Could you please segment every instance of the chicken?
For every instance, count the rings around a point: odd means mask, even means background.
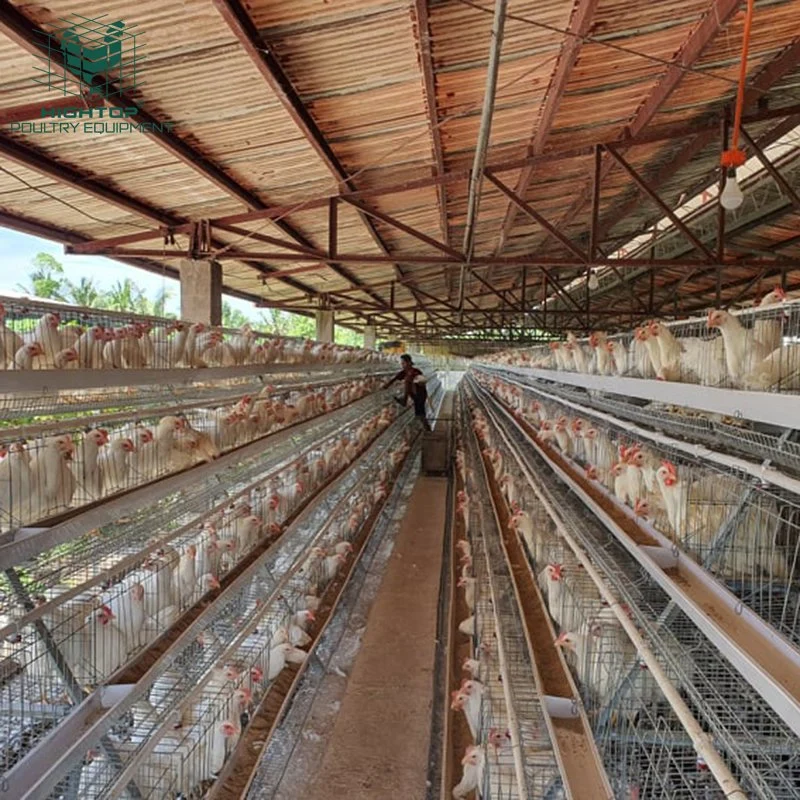
[[[236,746],[241,734],[241,730],[238,721],[225,720],[214,726],[208,760],[210,774],[205,777],[214,778],[222,768],[227,758]]]
[[[768,316],[758,316],[754,322],[753,331],[756,339],[760,342],[772,353],[781,346],[783,324],[781,317]],[[787,299],[786,292],[778,285],[759,301],[754,304],[760,308],[767,308],[785,303]]]
[[[152,335],[153,355],[152,368],[167,369],[176,367],[183,361],[185,352],[186,344],[189,333],[189,326],[181,322],[169,324],[166,328],[154,330]]]
[[[165,417],[160,420],[154,435],[156,472],[154,476],[172,469],[172,461],[175,448],[174,444],[175,436],[185,428],[186,423],[183,418],[170,415]]]
[[[660,379],[674,381],[698,381],[705,385],[717,386],[724,381],[725,375],[723,342],[719,339],[705,340],[695,337],[676,338],[669,328],[654,320],[648,327],[649,335],[658,342],[660,352],[661,372],[656,376]]]
[[[40,343],[36,342],[31,342],[25,344],[16,351],[13,360],[13,368],[21,370],[30,370],[34,368],[34,360],[45,356],[45,352]]]
[[[90,502],[100,499],[102,495],[102,477],[98,461],[100,449],[109,443],[109,436],[107,430],[94,428],[87,431],[77,446],[73,463],[73,473],[75,477],[79,498],[84,502]]]
[[[481,711],[484,701],[485,689],[482,683],[475,679],[464,679],[459,689],[454,693],[454,699],[451,707],[455,710],[463,710],[473,737],[477,741],[481,720]]]
[[[195,591],[197,578],[195,561],[197,554],[197,547],[193,544],[187,546],[180,558],[179,564],[173,575],[174,602],[181,607],[185,607],[191,604]]]
[[[38,343],[43,351],[41,357],[46,367],[52,368],[56,356],[64,347],[58,328],[60,323],[60,315],[56,313],[45,313],[38,321],[32,332],[23,335],[23,339],[26,344]]]
[[[474,613],[475,604],[476,584],[476,579],[473,577],[467,577],[461,576],[457,583],[457,588],[463,588],[465,592],[465,601],[469,610]]]
[[[598,374],[603,375],[611,375],[614,368],[611,359],[609,350],[606,345],[608,344],[607,335],[603,332],[592,332],[589,337],[589,343],[595,354],[596,365]]]
[[[800,344],[790,343],[783,346],[779,346],[759,363],[753,366],[744,378],[743,384],[746,389],[761,391],[797,391],[800,387]]]
[[[157,556],[147,560],[144,565],[143,573],[138,577],[145,590],[144,604],[146,614],[150,617],[155,617],[162,611],[173,605],[173,567],[169,560],[163,556]]]
[[[485,756],[483,748],[478,745],[470,745],[466,749],[462,762],[462,777],[460,781],[452,790],[453,797],[457,800],[468,797],[471,792],[476,791],[480,795],[482,791],[484,778]]]
[[[112,610],[107,606],[102,606],[99,610],[88,616],[85,621],[90,645],[91,661],[96,682],[101,682],[112,674],[124,663],[128,650],[125,638],[119,627],[113,624],[115,616]]]
[[[736,317],[723,310],[716,309],[709,311],[707,322],[707,328],[718,328],[721,332],[724,343],[725,355],[729,378],[738,386],[744,382],[745,377],[765,359],[770,353],[767,347],[756,339],[753,331],[745,329]]]
[[[0,454],[4,456],[0,464],[0,522],[4,527],[13,529],[22,526],[38,519],[41,512],[39,505],[39,494],[36,490],[36,477],[31,469],[31,457],[24,443],[18,442],[7,448],[0,448]]]
[[[323,574],[325,582],[331,582],[336,576],[341,566],[343,566],[346,562],[346,555],[338,553],[325,557],[322,563]]]
[[[688,509],[688,486],[679,479],[675,465],[665,460],[656,472],[656,478],[665,506],[669,522],[676,537],[681,539],[686,529],[686,517]]]
[[[547,599],[547,603],[550,615],[559,627],[562,623],[563,615],[563,568],[562,564],[556,563],[548,563],[539,575],[537,579],[540,588]]]
[[[459,631],[466,636],[473,637],[476,635],[476,625],[475,616],[471,615],[460,623],[458,627]]]
[[[132,439],[136,449],[129,453],[128,463],[133,479],[137,482],[148,482],[156,475],[157,469],[156,459],[157,455],[153,432],[149,428],[137,425],[133,432]]]
[[[605,341],[605,348],[608,354],[608,366],[611,371],[609,374],[615,374],[618,376],[623,376],[627,374],[629,368],[628,361],[628,353],[623,343],[619,341],[611,340]]]
[[[576,336],[572,333],[567,333],[567,342],[564,346],[572,357],[574,364],[575,371],[585,374],[589,374],[590,370],[589,358],[583,347],[578,341]]]
[[[70,507],[76,484],[69,465],[75,450],[71,437],[65,435],[47,438],[32,458],[30,467],[40,499],[42,514],[50,515]]]
[[[110,441],[106,449],[98,456],[98,470],[100,474],[102,493],[106,495],[118,492],[129,487],[128,475],[130,470],[129,460],[129,454],[135,452],[136,448],[131,438],[124,437]]]
[[[124,637],[126,646],[126,652],[130,653],[136,650],[143,644],[142,637],[145,615],[144,605],[145,591],[142,583],[134,583],[122,594],[106,602],[106,606],[111,610],[112,614],[111,622]]]
[[[5,325],[6,311],[4,304],[0,303],[0,369],[6,369],[13,365],[15,355],[25,344],[21,336]]]

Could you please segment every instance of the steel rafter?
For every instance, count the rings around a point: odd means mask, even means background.
[[[546,93],[544,103],[527,150],[527,156],[535,156],[543,153],[564,93],[569,82],[583,42],[583,37],[589,33],[599,0],[579,0],[573,10],[563,44]],[[519,207],[513,200],[509,199],[495,254],[500,255],[504,248],[509,234],[514,224]],[[513,193],[518,198],[524,199],[534,173],[534,165],[529,165],[522,169]]]
[[[758,209],[752,220],[745,225],[733,223],[733,227],[726,218],[726,238],[741,234],[752,228],[769,222],[787,213],[785,197],[782,192],[771,190],[776,195],[775,200],[766,210],[763,203],[758,203]],[[624,283],[631,284],[652,273],[646,268],[637,271],[631,271],[608,282],[601,281],[601,287],[593,293],[595,298],[605,296]],[[791,115],[760,137],[757,144],[763,150],[795,127],[800,116]],[[655,253],[660,241],[670,239],[679,243],[678,249],[670,254],[677,259],[689,250],[682,239],[672,227],[659,234],[658,238],[642,247]],[[715,214],[712,219],[709,208],[703,208],[702,213],[707,215],[708,227],[702,231],[694,231],[701,239],[705,238],[709,245],[714,235],[719,239],[719,216]],[[714,262],[726,265],[745,265],[742,260],[728,260],[721,262],[715,257]],[[698,185],[690,189],[688,193],[691,197],[702,189]],[[788,69],[785,52],[780,57],[783,69]],[[757,263],[745,264],[759,270],[764,265]],[[683,158],[679,157],[672,165],[679,164],[683,167]],[[653,183],[663,182],[669,176],[658,174],[662,177]],[[696,214],[691,216],[691,220],[681,220],[685,224],[698,218]],[[682,285],[688,280],[689,276],[681,276]],[[674,288],[678,281],[668,284],[668,288]],[[795,56],[800,61],[800,48]],[[684,152],[695,150],[691,145]],[[627,238],[632,238],[637,233],[631,233]],[[759,255],[769,255],[766,251]],[[774,75],[780,73],[770,71]],[[726,247],[732,247],[726,242]]]
[[[138,107],[137,113],[129,118],[132,122],[149,124],[145,134],[176,158],[251,210],[265,210],[266,204],[197,150],[170,132],[161,130],[158,120],[141,107],[140,100],[118,90],[112,83],[106,86],[104,94],[112,95],[105,101],[110,105],[123,108]],[[11,39],[27,51],[39,57],[54,60],[80,84],[87,85],[80,72],[65,61],[59,51],[47,49],[47,33],[6,0],[0,0],[0,30]],[[284,233],[303,246],[312,248],[313,244],[289,223],[281,219],[276,219],[272,222]],[[353,282],[354,278],[345,270],[338,273],[346,280]],[[311,287],[303,287],[302,291],[317,295],[317,291]],[[92,83],[99,82],[102,78],[96,77]],[[359,285],[359,281],[355,279],[355,285]]]
[[[498,76],[507,9],[508,0],[495,0],[495,3],[483,103],[472,168],[470,172],[466,216],[462,249],[467,263],[462,264],[459,283],[459,307],[463,309],[467,278],[469,274],[474,274],[468,265],[473,255],[475,230],[477,223],[479,208],[496,98]]]
[[[741,0],[712,0],[708,10],[699,23],[687,38],[671,64],[636,111],[632,118],[624,127],[623,133],[635,138],[643,131],[679,84],[685,73],[685,68],[693,65],[724,26],[739,8]],[[560,230],[577,217],[590,199],[592,191],[591,179],[579,194],[576,200],[556,226]],[[610,158],[605,158],[600,171],[601,178],[605,178],[614,167],[615,161]],[[548,235],[539,246],[539,252],[550,238]]]
[[[485,267],[494,265],[508,267],[526,267],[546,270],[552,267],[563,269],[584,269],[588,266],[597,267],[613,266],[619,268],[684,267],[693,268],[710,264],[687,258],[666,259],[632,258],[599,258],[587,263],[575,258],[502,257],[498,259],[490,257],[477,257],[472,260],[472,267]],[[336,262],[350,265],[394,263],[395,257],[405,263],[431,267],[444,266],[460,268],[464,261],[451,256],[403,255],[392,257],[362,253],[337,253]],[[309,261],[308,257],[301,253],[246,251],[238,250],[228,247],[225,251],[201,253],[201,257],[207,257],[222,261],[229,260],[248,262],[259,261],[271,261],[288,263]],[[125,249],[114,247],[95,248],[92,254],[152,258],[156,260],[190,256],[187,250],[141,249]],[[323,258],[323,265],[316,264],[275,271],[271,276],[277,278],[314,271],[324,267],[331,260]],[[762,260],[726,260],[721,266],[735,265],[761,268],[772,265]],[[795,269],[800,268],[800,260],[783,259],[775,264],[785,265]],[[82,253],[81,246],[70,248],[70,253]]]
[[[701,242],[672,210],[614,148],[607,148],[607,152],[612,156],[613,160],[617,162],[632,180],[661,210],[670,220],[675,228],[682,233],[701,254],[709,261],[715,261],[715,255]]]
[[[428,11],[428,0],[414,0],[411,10],[413,31],[418,50],[423,88],[430,128],[432,152],[434,168],[434,177],[444,176],[445,172],[443,150],[439,125],[435,78],[431,47],[431,38]],[[439,207],[441,237],[445,244],[450,245],[449,227],[447,213],[447,192],[444,184],[438,184],[437,188]]]
[[[255,26],[240,0],[214,0],[214,5],[283,107],[340,186],[352,191],[357,190],[349,175],[339,160],[278,60]],[[372,239],[384,254],[391,255],[385,243],[368,217],[361,213],[360,217]],[[355,276],[337,265],[335,271],[354,285],[364,287],[365,292],[375,299],[381,299]],[[397,264],[395,268],[401,278],[405,276]]]
[[[770,61],[749,83],[744,96],[744,107],[748,108],[758,102],[775,83],[795,68],[800,61],[800,38],[787,47],[775,58]],[[718,138],[720,121],[724,121],[726,114],[716,118],[716,124],[700,131],[678,154],[672,157],[653,176],[644,176],[648,181],[649,185],[656,189],[669,179]],[[621,220],[627,218],[638,206],[639,202],[638,191],[634,195],[610,211],[600,222],[598,236],[601,241]],[[788,108],[786,116],[797,116],[797,109]],[[748,115],[744,114],[744,121],[748,121]]]

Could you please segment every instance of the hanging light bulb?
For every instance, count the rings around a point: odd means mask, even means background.
[[[744,197],[736,178],[736,169],[733,167],[728,167],[726,175],[726,182],[720,197],[720,203],[726,210],[733,210],[738,208],[742,205]]]
[[[595,270],[591,270],[589,275],[588,282],[588,286],[589,290],[594,291],[599,288],[599,280]]]

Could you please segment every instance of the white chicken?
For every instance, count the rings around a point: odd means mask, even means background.
[[[728,371],[728,375],[735,385],[741,385],[747,375],[765,359],[770,353],[768,347],[757,340],[752,330],[745,329],[739,320],[727,311],[714,309],[708,313],[707,328],[717,328],[721,331],[724,342],[725,356]]]
[[[462,762],[462,777],[460,781],[452,790],[453,797],[458,800],[468,797],[474,791],[481,793],[484,779],[485,755],[483,748],[478,745],[470,745],[466,749]]]
[[[5,323],[6,314],[7,314],[5,306],[0,302],[0,369],[6,369],[13,365],[15,354],[22,348],[25,343],[21,336],[8,327]]]
[[[64,435],[45,439],[41,447],[37,449],[31,460],[30,468],[36,488],[39,493],[42,512],[46,515],[54,514],[70,507],[76,484],[69,465],[75,450],[74,444],[70,436]]]
[[[129,455],[135,452],[136,446],[130,438],[125,437],[115,439],[109,442],[105,450],[101,452],[98,458],[98,469],[101,481],[102,493],[106,495],[118,492],[129,487],[128,477],[130,472]]]
[[[102,495],[102,477],[98,461],[101,448],[109,443],[109,436],[107,430],[95,428],[86,432],[77,446],[73,462],[73,472],[76,482],[78,498],[84,502],[90,502],[100,499]]]

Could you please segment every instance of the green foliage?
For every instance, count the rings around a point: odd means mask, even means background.
[[[227,301],[223,301],[222,306],[222,326],[228,328],[240,328],[248,323],[252,324],[252,320],[245,314],[241,311],[232,307]]]
[[[103,290],[93,278],[83,276],[76,282],[66,277],[63,265],[51,255],[46,253],[39,253],[32,261],[33,269],[29,275],[29,286],[19,285],[20,290],[37,297],[67,302],[90,308],[111,310],[152,316],[174,318],[174,314],[166,313],[166,305],[173,293],[165,287],[160,290],[153,299],[148,298],[130,277],[116,282],[110,290]]]
[[[336,343],[342,345],[358,347],[363,347],[363,334],[339,326],[334,328],[334,338]]]
[[[28,277],[29,286],[18,285],[21,290],[33,296],[73,303],[85,307],[160,317],[175,318],[174,314],[166,312],[166,305],[173,296],[172,290],[164,287],[152,298],[147,297],[131,278],[119,280],[108,290],[102,289],[93,278],[82,276],[76,283],[67,277],[63,266],[57,259],[46,253],[39,253],[32,261],[33,268]],[[254,318],[234,307],[227,300],[222,303],[223,327],[239,328],[248,323],[256,330],[281,336],[315,338],[315,322],[313,318],[273,308],[263,310]],[[359,333],[337,326],[335,330],[335,343],[352,346],[363,346],[363,336]]]
[[[67,291],[67,300],[77,305],[83,306],[88,308],[97,307],[103,296],[103,292],[96,284],[92,278],[81,277],[79,281],[75,283],[69,280],[66,281]]]
[[[63,301],[64,297],[65,282],[63,266],[52,255],[45,253],[40,253],[32,260],[33,270],[29,275],[30,285],[26,286],[18,283],[18,288],[25,293],[48,299]]]

